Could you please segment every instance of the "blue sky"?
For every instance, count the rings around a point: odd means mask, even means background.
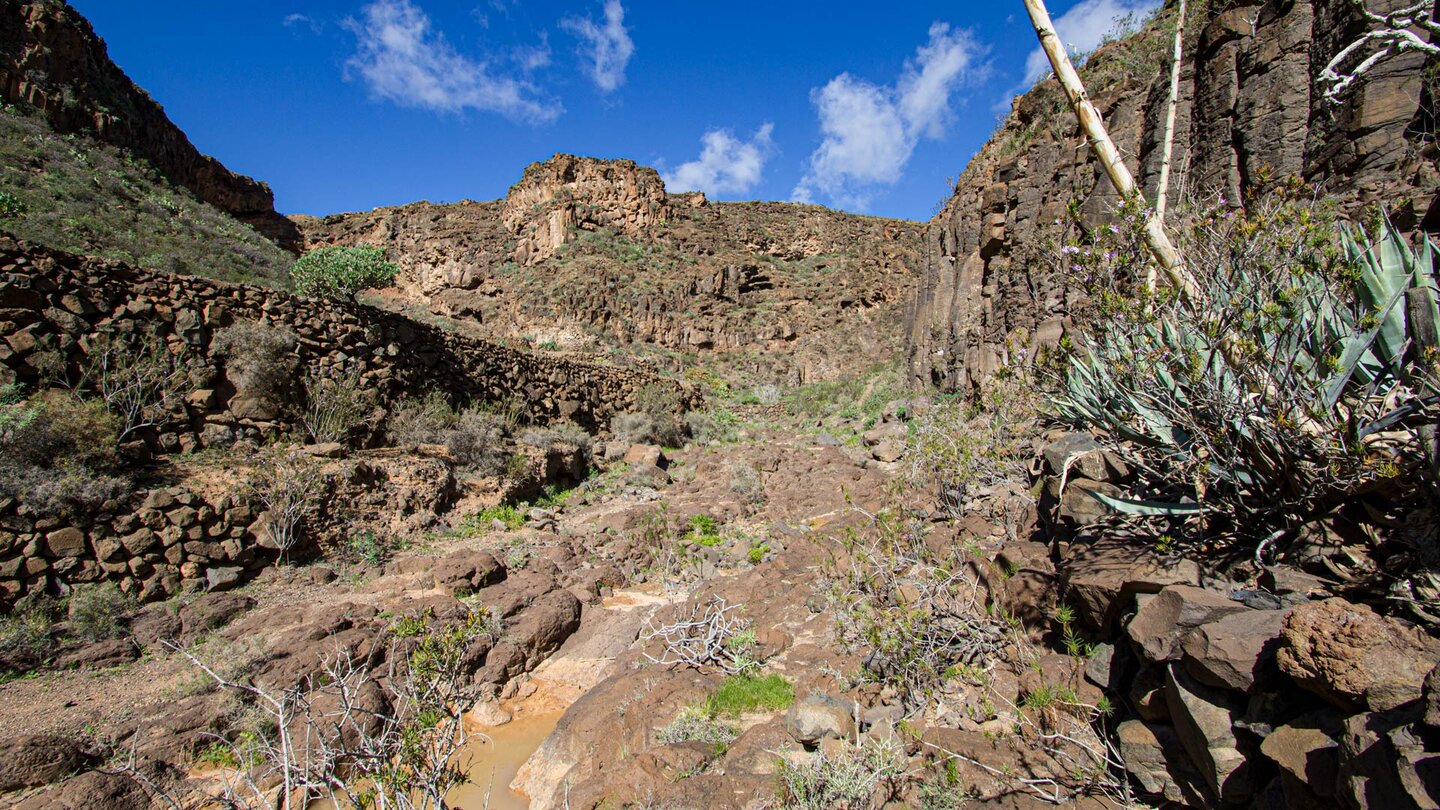
[[[434,202],[501,197],[527,164],[559,152],[632,159],[660,170],[672,192],[696,186],[717,199],[803,200],[875,215],[927,219],[1008,106],[1008,97],[1048,67],[1039,54],[1021,1],[870,3],[723,2],[456,0],[366,0],[286,2],[71,0],[107,42],[112,58],[159,102],[199,148],[240,172],[269,182],[282,213],[326,214],[425,200]],[[1050,4],[1063,38],[1082,51],[1092,48],[1120,14],[1152,10],[1159,0],[1069,0]]]

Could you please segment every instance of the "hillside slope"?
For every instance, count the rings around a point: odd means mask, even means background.
[[[318,218],[296,217],[308,246],[366,243],[384,247],[402,268],[396,291],[403,300],[451,318],[476,321],[489,336],[526,338],[540,346],[591,351],[632,344],[670,361],[706,359],[726,370],[791,382],[831,378],[895,356],[899,349],[901,304],[912,295],[920,223],[844,214],[817,206],[782,203],[714,203],[697,194],[667,195],[656,171],[628,162],[559,156],[531,166],[503,201],[419,204]]]
[[[172,185],[148,163],[119,148],[76,134],[65,136],[54,133],[40,113],[7,106],[0,110],[0,191],[21,205],[21,212],[0,218],[0,227],[21,238],[66,252],[89,254],[154,269],[271,286],[284,286],[294,257],[255,230],[195,196],[190,190]]]
[[[1313,88],[1321,66],[1363,29],[1353,4],[1345,0],[1298,0],[1284,4],[1248,1],[1223,5],[1192,3],[1175,146],[1176,175],[1172,193],[1243,199],[1269,178],[1297,177],[1316,185],[1350,211],[1369,203],[1385,204],[1403,227],[1440,225],[1431,203],[1440,184],[1433,119],[1427,116],[1418,55],[1388,60],[1339,107],[1328,106]],[[1082,292],[1059,275],[1043,249],[1044,229],[1061,218],[1072,199],[1090,224],[1102,222],[1116,200],[1113,187],[1099,172],[1056,83],[1048,78],[1017,100],[1008,119],[965,169],[950,200],[926,229],[924,268],[905,320],[911,380],[967,391],[1009,359],[1007,343],[1056,340],[1085,304]],[[1172,1],[1141,34],[1097,50],[1082,71],[1088,90],[1150,199],[1158,177],[1174,7]]]
[[[181,130],[167,118],[162,107],[110,60],[105,46],[88,21],[62,0],[0,0],[0,100],[38,109],[56,133],[82,133],[131,152],[152,164],[169,182],[188,189],[200,199],[251,226],[279,244],[293,246],[296,236],[292,223],[274,211],[273,194],[266,184],[234,173],[213,158],[200,153]]]

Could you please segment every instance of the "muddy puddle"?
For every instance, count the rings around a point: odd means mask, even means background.
[[[519,769],[555,727],[563,711],[528,714],[518,714],[509,722],[500,726],[481,729],[471,741],[462,757],[469,757],[469,775],[472,783],[453,790],[448,797],[451,806],[459,810],[483,810],[486,806],[487,788],[489,793],[488,810],[527,810],[530,806],[529,798],[510,790],[509,786]]]

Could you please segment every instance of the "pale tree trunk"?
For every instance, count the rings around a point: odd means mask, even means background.
[[[1038,38],[1097,159],[1122,198],[1133,198],[1138,193],[1136,184],[1119,151],[1107,132],[1100,113],[1089,100],[1082,82],[1054,28],[1043,0],[1024,0]],[[1148,247],[1166,277],[1186,299],[1198,298],[1201,293],[1166,232],[1161,218],[1153,213],[1145,221],[1145,236]]]
[[[1177,21],[1175,34],[1170,86],[1162,151],[1162,159],[1158,183],[1156,201],[1156,216],[1163,222],[1165,215],[1171,170],[1175,128],[1177,113],[1183,52],[1183,42],[1186,20],[1186,0],[1179,0]]]

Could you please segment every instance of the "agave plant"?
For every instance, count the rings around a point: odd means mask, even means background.
[[[1362,487],[1400,478],[1415,463],[1415,427],[1436,404],[1434,247],[1423,237],[1414,248],[1385,220],[1373,239],[1361,229],[1337,231],[1321,218],[1305,217],[1290,203],[1277,203],[1250,214],[1211,210],[1197,213],[1185,247],[1193,266],[1208,270],[1199,280],[1204,292],[1193,301],[1154,300],[1110,308],[1064,364],[1050,402],[1065,422],[1100,431],[1142,471],[1138,497],[1119,499],[1093,493],[1114,510],[1132,514],[1208,514],[1212,528],[1252,540],[1327,508]],[[1113,256],[1117,251],[1090,251],[1079,254]]]

